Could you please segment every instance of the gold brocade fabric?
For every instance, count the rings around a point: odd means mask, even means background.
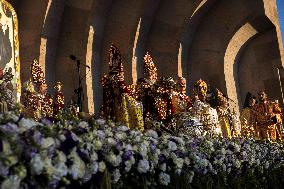
[[[219,123],[221,127],[223,137],[226,138],[231,138],[232,136],[231,137],[231,132],[229,120],[226,116],[223,116],[219,117]]]
[[[269,139],[273,141],[277,140],[275,139],[282,140],[282,132],[280,127],[278,126],[282,123],[281,114],[281,110],[279,106],[275,103],[269,102],[270,101],[266,101],[256,105],[255,109],[256,111],[256,115],[257,127],[256,127],[258,138],[262,140]],[[277,123],[274,122],[273,119],[274,115]]]
[[[183,112],[188,111],[188,108],[191,106],[189,97],[187,95],[183,95],[179,93],[175,93],[173,96],[172,100],[173,110],[173,114],[177,114]]]
[[[115,109],[116,121],[124,124],[128,127],[132,129],[138,129],[141,131],[145,130],[144,129],[144,126],[142,109],[137,103],[137,101],[129,95],[125,93],[123,93],[120,102],[116,101]]]
[[[255,136],[255,130],[256,126],[255,122],[255,114],[252,108],[248,107],[242,111],[240,118],[241,122],[242,129],[241,127],[241,130],[242,136]]]

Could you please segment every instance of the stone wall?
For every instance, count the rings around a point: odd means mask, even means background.
[[[236,0],[232,1],[224,0],[181,0],[177,1],[167,0],[67,0],[31,0],[19,1],[9,0],[14,6],[18,14],[19,20],[21,71],[22,81],[29,79],[30,75],[29,67],[32,60],[38,58],[45,71],[46,77],[52,93],[52,85],[57,81],[62,81],[64,85],[64,90],[66,97],[66,104],[71,98],[76,99],[74,92],[78,82],[77,77],[76,64],[70,60],[69,55],[74,54],[85,64],[91,67],[90,74],[87,68],[82,68],[82,74],[89,73],[88,77],[83,80],[85,97],[84,102],[84,111],[92,112],[95,110],[98,114],[102,99],[102,90],[100,84],[100,76],[107,71],[108,49],[111,43],[115,43],[120,49],[122,53],[126,75],[126,81],[130,84],[143,76],[143,55],[148,51],[152,56],[158,68],[159,76],[168,75],[175,78],[182,75],[188,79],[189,83],[188,91],[191,91],[192,83],[199,78],[203,78],[211,84],[219,88],[226,94],[230,95],[242,104],[244,95],[248,90],[255,91],[260,87],[269,90],[271,98],[279,98],[279,87],[276,82],[275,65],[283,65],[283,49],[277,13],[275,0]],[[237,32],[246,24],[250,24],[257,31],[250,37],[236,37]],[[257,84],[250,82],[259,77],[248,73],[254,70],[265,70],[262,74],[263,81],[259,81]],[[269,56],[263,56],[263,52],[269,52]],[[234,83],[233,89],[229,83]],[[234,48],[235,44],[239,48]],[[227,59],[230,64],[226,64]]]

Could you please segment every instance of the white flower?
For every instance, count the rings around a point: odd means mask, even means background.
[[[226,152],[225,148],[222,148],[221,150],[221,154],[225,155],[226,153]]]
[[[258,158],[256,161],[256,165],[259,166],[260,164],[260,160]]]
[[[31,162],[31,167],[32,173],[33,171],[35,175],[40,175],[42,172],[44,165],[43,161],[42,160],[40,155],[38,154],[37,154],[32,158],[30,164]]]
[[[124,132],[129,130],[130,129],[126,126],[123,125],[116,128],[118,129],[116,130]]]
[[[106,129],[105,132],[105,136],[109,137],[113,137],[113,133],[112,130],[108,129]]]
[[[141,141],[141,136],[136,136],[135,138],[135,142],[137,142],[137,143]]]
[[[102,142],[99,140],[95,140],[94,143],[94,149],[96,150],[100,150],[102,147]]]
[[[88,128],[89,126],[89,124],[85,121],[81,121],[78,125],[79,127],[84,128]]]
[[[176,173],[179,177],[181,175],[182,171],[181,169],[176,169],[175,171],[175,175]]]
[[[104,131],[100,130],[98,130],[97,133],[97,137],[102,140],[105,139],[105,135],[106,135]]]
[[[61,151],[60,151],[55,152],[57,153],[57,158],[56,159],[58,163],[61,162],[65,163],[67,160],[67,158],[65,154]]]
[[[182,169],[184,161],[182,158],[177,158],[173,160],[175,161],[174,162],[177,168]]]
[[[187,166],[191,163],[189,158],[187,156],[184,160],[184,162]]]
[[[66,176],[68,172],[68,170],[67,166],[63,163],[62,162],[55,165],[55,172],[54,177],[60,179],[62,177]]]
[[[159,175],[159,180],[162,185],[166,185],[167,186],[170,182],[170,175],[167,174],[163,172],[162,171]]]
[[[104,171],[106,168],[106,164],[102,161],[103,162],[99,162],[99,170],[100,172],[104,172]]]
[[[174,151],[177,150],[177,146],[175,142],[171,141],[169,141],[168,144],[168,148],[170,151]]]
[[[194,176],[194,172],[193,171],[189,171],[189,173],[187,175],[187,179],[189,183],[192,183]]]
[[[113,146],[117,143],[116,142],[112,137],[108,137],[110,138],[107,138],[107,141],[108,145]]]
[[[225,164],[222,164],[222,168],[225,173],[227,169],[227,168]]]
[[[143,144],[142,143],[139,147],[139,153],[144,157],[148,156],[147,155],[147,146]]]
[[[206,159],[201,159],[201,161],[199,162],[202,167],[207,167],[208,165],[208,160]]]
[[[96,161],[91,164],[92,174],[96,174],[99,168],[99,165]]]
[[[91,155],[91,160],[93,161],[97,161],[98,160],[98,156],[96,152],[93,152]]]
[[[164,163],[160,165],[160,169],[164,172],[165,172],[167,167],[166,164],[167,163]]]
[[[132,162],[130,161],[126,161],[124,162],[125,166],[125,171],[128,172],[131,170],[132,166]]]
[[[63,142],[64,140],[65,142],[66,138],[63,134],[60,134],[58,138],[59,138],[59,140]]]
[[[268,161],[266,161],[264,167],[266,169],[268,169],[270,165]]]
[[[151,137],[157,139],[158,137],[158,135],[156,131],[152,130],[148,130],[145,134],[145,136]]]
[[[76,151],[74,150],[76,149],[74,149],[69,156],[70,160],[71,158],[73,163],[70,169],[69,170],[70,174],[71,174],[73,179],[76,180],[80,178],[83,178],[85,174],[85,170],[86,168],[85,164],[78,155]]]
[[[41,147],[44,149],[46,149],[55,144],[55,142],[53,138],[49,137],[43,139]]]
[[[104,125],[106,121],[103,119],[97,119],[96,122],[98,125]]]
[[[110,163],[115,167],[119,166],[119,165],[122,161],[122,159],[120,155],[117,155],[117,156],[113,153],[111,152],[107,157],[108,162]]]
[[[112,176],[113,174],[113,180],[115,183],[118,182],[119,178],[120,180],[121,175],[119,169],[116,169],[114,170]]]
[[[31,119],[22,118],[19,122],[18,124],[21,130],[24,131],[29,129],[37,125],[38,125],[38,123]]]
[[[234,161],[234,166],[239,169],[241,165],[241,162],[239,160],[235,160],[237,161]]]
[[[138,164],[138,165],[137,169],[139,173],[145,173],[149,170],[150,166],[149,165],[149,161],[145,160],[140,160]]]
[[[126,137],[126,133],[120,132],[119,132],[115,134],[115,138],[121,140],[125,139]]]
[[[134,150],[133,149],[131,145],[129,144],[127,144],[125,148],[125,150],[130,151]]]
[[[20,178],[16,175],[12,175],[10,176],[1,183],[1,189],[19,189],[20,187],[20,182],[21,182]]]

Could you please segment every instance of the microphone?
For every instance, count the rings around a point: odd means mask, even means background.
[[[74,60],[74,61],[78,58],[74,55],[70,55],[70,59]]]
[[[81,63],[79,59],[78,60],[76,56],[71,54],[70,57],[71,60],[76,61],[78,65],[82,65],[88,68],[89,70],[90,68],[90,66],[82,64]]]

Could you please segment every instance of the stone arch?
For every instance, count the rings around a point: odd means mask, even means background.
[[[43,24],[48,3],[48,0],[35,1],[33,0],[27,0],[25,1],[17,1],[19,2],[12,1],[16,6],[16,11],[18,16],[19,24],[19,33],[20,47],[21,69],[21,81],[23,82],[27,81],[30,77],[30,65],[33,59],[36,58],[38,59],[40,54],[40,46],[42,27]]]
[[[40,52],[39,61],[41,65],[43,65],[45,71],[45,75],[47,83],[49,86],[49,92],[53,92],[53,87],[51,87],[55,84],[56,80],[56,73],[55,75],[56,66],[55,62],[56,62],[57,49],[58,45],[60,30],[61,26],[60,28],[61,20],[63,15],[65,4],[65,0],[49,0],[45,14],[44,21],[42,27],[40,46]]]
[[[237,73],[236,65],[238,60],[238,56],[240,53],[240,51],[252,37],[254,37],[258,32],[251,24],[247,23],[246,23],[236,32],[230,41],[226,50],[224,58],[224,71],[227,93],[228,97],[235,103],[232,104],[235,109],[239,111],[239,107],[241,107],[240,100],[240,96],[237,96],[240,94],[239,83],[239,77]]]
[[[259,15],[263,15],[264,13],[263,3],[261,0],[255,1],[248,1],[244,0],[234,1],[230,1],[220,0],[212,3],[205,11],[207,11],[203,15],[198,24],[196,31],[191,35],[192,39],[189,47],[188,58],[188,63],[189,81],[192,83],[200,78],[202,78],[209,83],[225,92],[226,92],[226,87],[224,71],[224,58],[227,47],[232,37],[241,26],[248,21]]]
[[[184,26],[180,42],[180,55],[179,53],[181,71],[181,75],[187,79],[187,92],[189,93],[192,83],[190,83],[189,76],[189,57],[190,47],[194,38],[194,35],[198,27],[206,13],[209,11],[216,1],[217,0],[202,0],[195,10],[194,11],[186,25]]]
[[[240,79],[238,68],[238,63],[240,62],[240,58],[245,50],[249,50],[246,47],[255,36],[271,30],[275,27],[268,17],[263,15],[255,18],[241,26],[237,32],[233,36],[229,42],[225,53],[224,60],[224,71],[226,87],[226,92],[228,96],[232,101],[232,105],[237,111],[241,110],[243,102],[242,97],[243,95],[243,99],[246,92],[240,90]],[[273,67],[273,65],[270,66]],[[259,81],[254,81],[257,82]]]
[[[181,75],[181,68],[179,65],[180,43],[181,37],[183,30],[184,26],[188,21],[190,17],[198,6],[202,0],[194,1],[190,1],[184,0],[176,1],[166,0],[162,2],[157,11],[156,16],[149,33],[148,40],[146,48],[151,54],[158,69],[158,74],[161,76],[166,75],[171,76],[175,78],[179,75]]]
[[[278,75],[277,68],[281,67],[281,59],[279,51],[279,47],[276,28],[272,27],[257,34],[245,45],[243,51],[241,48],[240,54],[237,59],[235,68],[238,73],[239,77],[239,82],[240,91],[238,94],[240,105],[243,105],[245,98],[245,96],[248,91],[256,96],[259,90],[263,90],[267,92],[268,96],[271,100],[281,100],[281,94]]]
[[[101,69],[102,73],[106,73],[108,70],[108,51],[112,42],[119,48],[122,55],[124,69],[126,74],[125,79],[127,83],[132,83],[134,78],[136,78],[136,70],[132,68],[133,50],[133,46],[135,38],[137,31],[137,26],[139,21],[142,16],[147,5],[147,1],[141,0],[136,1],[128,0],[118,0],[112,2],[108,15],[109,15],[105,25],[104,33],[104,37],[102,42],[101,59],[101,65],[102,65]]]
[[[115,43],[120,48],[124,62],[124,67],[127,74],[126,77],[126,82],[130,83],[135,81],[137,78],[142,76],[143,72],[143,57],[145,53],[145,49],[148,33],[151,27],[153,19],[160,1],[154,1],[149,0],[145,1],[140,1],[136,4],[132,1],[120,3],[120,1],[113,2],[109,1],[107,7],[102,9],[99,14],[94,14],[93,21],[94,28],[102,28],[94,34],[93,59],[93,86],[96,86],[94,93],[95,113],[99,113],[102,102],[102,90],[100,81],[102,74],[107,72],[108,68],[107,60],[109,48],[111,43]]]

